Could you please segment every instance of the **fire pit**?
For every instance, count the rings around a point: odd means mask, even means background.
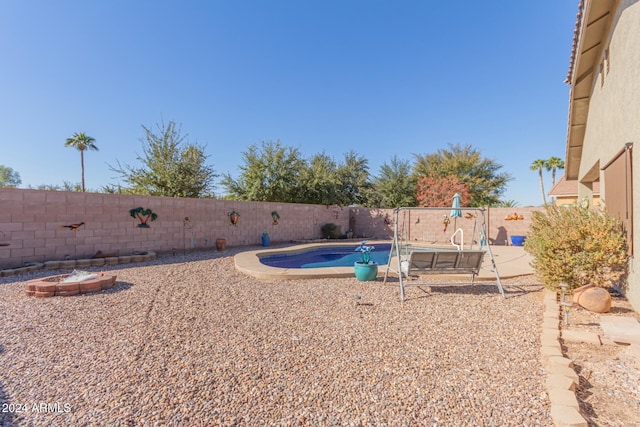
[[[100,291],[112,288],[115,285],[116,275],[106,275],[103,273],[96,273],[91,276],[96,276],[85,280],[73,282],[63,282],[70,274],[57,275],[28,281],[26,285],[26,292],[27,296],[43,297],[64,296],[70,296]]]

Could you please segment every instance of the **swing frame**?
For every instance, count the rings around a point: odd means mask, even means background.
[[[473,234],[479,233],[476,240],[478,247],[474,249],[474,237],[472,234],[469,249],[465,249],[463,240],[460,245],[454,244],[454,237],[461,228],[454,230],[451,238],[452,248],[422,248],[410,247],[405,237],[406,233],[406,215],[408,211],[452,211],[450,207],[400,207],[394,209],[394,234],[384,278],[385,285],[390,271],[398,275],[399,281],[401,301],[405,301],[405,286],[412,286],[446,284],[474,284],[483,261],[484,256],[487,252],[490,258],[492,269],[496,277],[496,284],[501,295],[505,298],[504,292],[491,247],[488,243],[486,228],[485,208],[454,208],[460,211],[475,211],[475,221]],[[422,274],[471,274],[471,280],[459,282],[416,282],[407,280],[412,271]],[[399,231],[399,217],[401,212],[404,214],[401,235]],[[395,250],[397,269],[392,268],[392,258]],[[406,260],[409,264],[405,273],[402,268],[402,264]],[[481,224],[479,228],[477,222],[481,217]],[[403,249],[405,253],[404,259],[402,255]]]

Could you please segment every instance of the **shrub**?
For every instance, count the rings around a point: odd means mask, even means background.
[[[604,212],[578,206],[568,206],[564,207],[548,206],[544,212],[538,211],[532,213],[532,223],[525,242],[525,250],[533,256],[532,266],[546,287],[552,290],[557,290],[560,283],[567,283],[572,289],[588,284],[604,287],[610,286],[621,277],[627,264],[627,249],[625,236],[620,222]]]
[[[446,207],[451,206],[451,202],[455,193],[460,194],[461,206],[469,206],[472,200],[467,185],[461,181],[459,177],[455,175],[448,175],[446,176],[425,176],[419,179],[417,183],[417,198],[419,206],[424,207]]]
[[[321,226],[321,232],[323,237],[329,239],[334,238],[332,239],[337,239],[341,237],[341,226],[339,226],[333,223],[327,223]]]

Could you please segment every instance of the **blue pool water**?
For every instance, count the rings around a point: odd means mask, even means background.
[[[355,262],[362,260],[362,253],[354,251],[358,245],[352,246],[317,248],[308,251],[292,254],[284,254],[261,256],[259,261],[263,264],[274,267],[285,268],[314,268],[344,266],[353,266]],[[380,244],[374,245],[375,249],[371,254],[371,260],[381,265],[387,264],[391,247],[391,244]]]

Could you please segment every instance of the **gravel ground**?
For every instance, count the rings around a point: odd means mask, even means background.
[[[402,305],[396,283],[358,282],[355,278],[265,282],[244,275],[234,270],[233,249],[223,255],[213,252],[161,257],[151,262],[102,270],[117,273],[117,285],[109,291],[81,296],[38,299],[24,295],[25,280],[60,273],[45,271],[0,279],[0,424],[33,426],[274,425],[307,425],[552,426],[539,351],[542,316],[542,288],[532,276],[504,281],[507,299],[501,298],[494,284],[470,286],[459,285],[407,288],[407,301]]]

